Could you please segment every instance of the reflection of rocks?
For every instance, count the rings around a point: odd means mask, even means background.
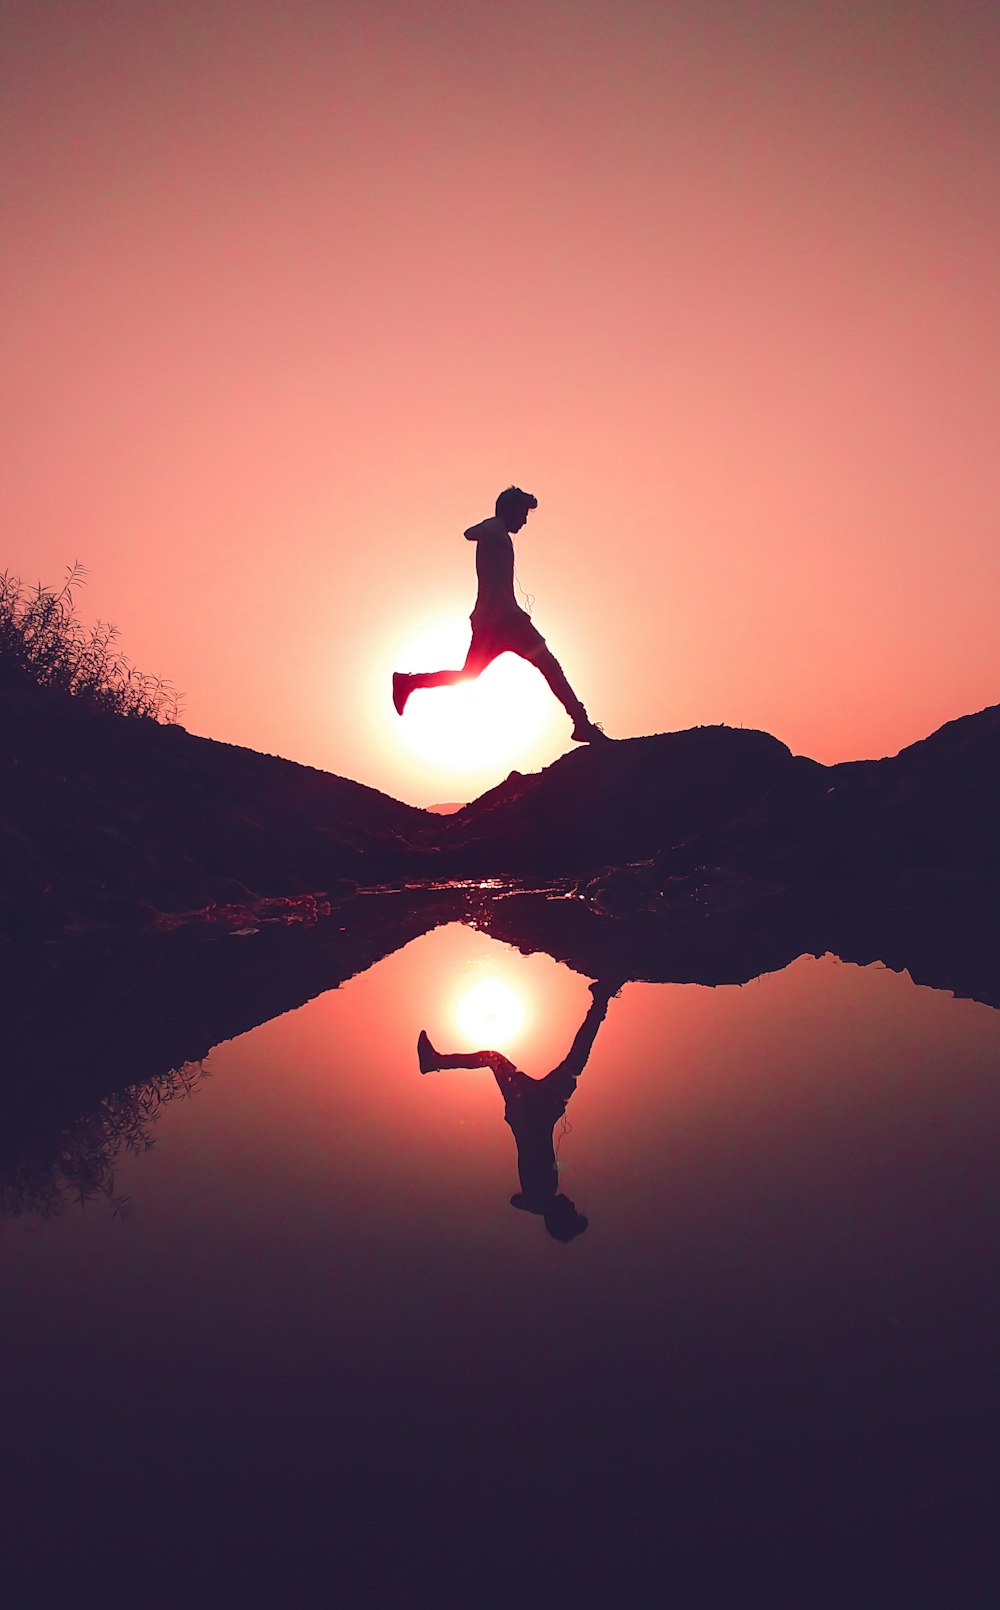
[[[255,923],[231,928],[216,920],[124,942],[109,938],[7,953],[0,985],[0,1203],[51,1211],[70,1190],[106,1195],[114,1208],[113,1156],[134,1135],[135,1101],[176,1078],[171,1070],[202,1061],[211,1048],[336,986],[441,923],[461,920],[526,952],[543,951],[589,978],[656,982],[739,983],[783,967],[800,955],[831,952],[850,962],[882,962],[922,983],[1000,1006],[1000,944],[992,906],[915,880],[890,899],[833,890],[825,899],[807,898],[719,868],[667,879],[661,894],[655,867],[649,864],[586,880],[566,880],[541,892],[501,883],[360,892],[327,917],[320,902],[274,903]]]
[[[609,916],[601,901],[602,878],[584,887],[569,886],[561,899],[515,891],[479,914],[476,924],[492,936],[527,952],[544,951],[588,977],[608,977],[655,982],[735,983],[781,967],[808,948],[809,925],[782,901],[756,899],[760,885],[718,870],[685,881],[681,892],[649,897],[645,903]]]
[[[71,1129],[111,1093],[154,1084],[185,1064],[200,1062],[212,1047],[296,1007],[362,971],[422,933],[464,912],[464,896],[440,891],[359,894],[351,903],[349,931],[338,912],[314,923],[289,924],[286,917],[249,931],[208,924],[126,941],[95,938],[31,953],[9,951],[0,978],[0,1179],[10,1179],[25,1159],[51,1150],[50,1136]]]
[[[665,874],[656,860],[624,866],[607,868],[579,886],[577,891],[597,914],[621,918],[631,917],[643,912],[660,913],[691,908],[703,914],[723,915],[778,897],[783,893],[781,887],[753,877],[730,873],[723,869],[703,866],[687,874]]]
[[[822,899],[813,891],[806,897],[716,867],[694,878],[670,880],[662,897],[650,894],[654,877],[648,866],[633,869],[644,901],[611,917],[601,905],[602,877],[582,886],[567,883],[561,897],[516,890],[480,909],[475,920],[483,931],[526,952],[543,951],[588,977],[609,976],[652,982],[743,983],[763,973],[777,971],[802,954],[832,954],[861,965],[879,960],[896,971],[908,971],[914,981],[1000,1007],[1000,937],[991,899],[974,899],[939,886],[914,884],[899,889],[892,898],[832,890]],[[610,878],[611,889],[619,889],[619,872]]]

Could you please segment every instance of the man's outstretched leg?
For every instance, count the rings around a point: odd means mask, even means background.
[[[500,1052],[493,1050],[472,1051],[454,1054],[442,1053],[433,1046],[424,1030],[418,1036],[417,1049],[419,1069],[422,1074],[451,1069],[472,1069],[489,1068],[499,1080],[512,1078],[519,1070]]]
[[[462,681],[473,679],[479,676],[493,656],[484,652],[474,641],[468,652],[464,665],[459,669],[420,673],[393,673],[393,704],[398,714],[402,715],[410,694],[419,689],[454,685]]]
[[[393,703],[398,714],[402,716],[410,694],[419,688],[427,688],[453,685],[468,678],[470,674],[465,668],[424,673],[393,673]]]
[[[583,743],[609,741],[605,733],[590,720],[585,708],[570,685],[561,666],[549,649],[545,647],[531,656],[531,661],[540,671],[555,696],[566,710],[574,724],[572,735],[574,741]]]

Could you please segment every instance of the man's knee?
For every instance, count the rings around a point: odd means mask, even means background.
[[[551,651],[546,648],[532,661],[551,687],[563,690],[568,688],[569,684],[562,667]]]
[[[539,648],[535,653],[525,657],[547,678],[551,675],[560,677],[564,674],[560,665],[551,650],[547,646]]]
[[[490,662],[491,656],[483,655],[481,651],[474,653],[471,649],[460,674],[464,680],[477,678],[485,669]]]

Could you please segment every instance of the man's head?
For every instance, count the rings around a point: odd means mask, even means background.
[[[510,486],[499,495],[496,501],[495,512],[508,532],[517,532],[524,526],[529,512],[537,507],[537,499],[532,495],[515,486]]]

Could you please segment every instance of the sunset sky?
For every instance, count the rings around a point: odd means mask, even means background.
[[[824,762],[892,753],[949,719],[999,700],[1000,10],[993,0],[594,0],[439,4],[408,0],[160,0],[0,3],[2,26],[2,569],[52,582],[77,557],[90,569],[81,612],[116,622],[130,658],[178,684],[189,730],[352,776],[417,804],[463,799],[569,748],[569,724],[532,670],[500,662],[476,690],[418,694],[402,723],[390,707],[390,671],[465,653],[475,556],[461,534],[515,481],[540,499],[517,543],[518,571],[538,624],[595,718],[617,737],[719,722],[762,728]]]

